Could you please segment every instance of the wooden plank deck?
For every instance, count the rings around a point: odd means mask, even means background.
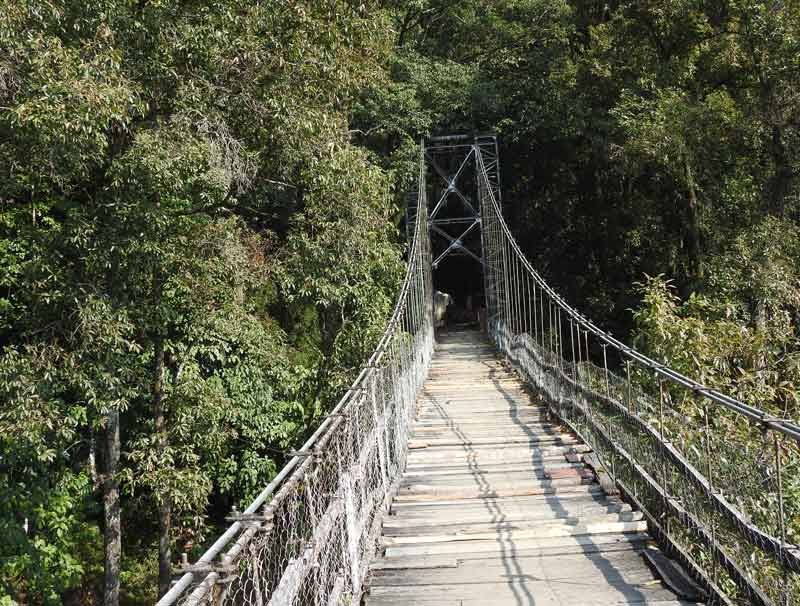
[[[407,467],[390,513],[382,525],[382,556],[372,563],[366,605],[371,606],[413,605],[420,606],[522,606],[640,604],[667,606],[685,604],[653,575],[642,554],[655,549],[641,515],[619,499],[606,496],[578,455],[590,450],[576,438],[548,421],[543,409],[534,405],[515,374],[508,371],[479,333],[455,333],[440,340],[428,379],[418,404]]]

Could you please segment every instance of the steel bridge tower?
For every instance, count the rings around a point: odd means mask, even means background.
[[[495,199],[501,207],[499,151],[497,137],[492,134],[450,135],[432,137],[423,142],[425,169],[427,176],[427,190],[429,222],[428,227],[432,258],[432,269],[441,288],[454,296],[462,319],[475,318],[472,313],[477,311],[479,321],[483,322],[481,310],[488,307],[487,296],[497,289],[486,282],[493,274],[487,269],[495,260],[488,258],[485,229],[482,222],[480,187],[491,189]],[[440,266],[447,261],[451,261],[446,270]]]
[[[488,178],[496,200],[501,204],[499,155],[497,137],[490,135],[452,135],[431,137],[425,141],[424,154],[430,177],[429,206],[429,230],[432,249],[434,271],[449,256],[470,257],[479,265],[482,273],[485,263],[481,230],[481,211],[478,198],[477,159],[478,151],[482,156]]]

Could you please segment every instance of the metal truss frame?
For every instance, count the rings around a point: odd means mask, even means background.
[[[486,172],[497,200],[500,200],[500,182],[498,145],[496,135],[454,135],[431,137],[425,143],[424,157],[427,165],[444,183],[444,189],[430,210],[429,221],[429,233],[433,241],[434,236],[442,238],[448,245],[432,262],[434,270],[446,258],[455,254],[462,254],[471,257],[484,268],[485,262],[481,236],[479,244],[470,246],[466,242],[466,238],[476,230],[481,228],[481,218],[480,209],[471,202],[464,189],[462,183],[465,170],[469,167],[473,167],[477,176],[477,154],[481,152]],[[461,158],[454,172],[447,172],[435,158],[447,154]],[[446,217],[441,216],[444,209],[453,210],[452,202],[460,202],[459,210],[454,217],[452,212]],[[456,236],[445,228],[452,228],[461,224],[465,228]]]

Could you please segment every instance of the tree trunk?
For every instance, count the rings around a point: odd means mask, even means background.
[[[688,249],[689,276],[691,281],[696,281],[702,278],[703,274],[701,240],[700,230],[699,205],[693,173],[688,156],[684,156],[686,182],[687,186],[686,209],[687,217],[686,234]]]
[[[315,402],[321,395],[329,382],[329,375],[333,357],[336,337],[341,329],[342,325],[339,319],[341,315],[341,310],[319,305],[316,308],[319,323],[321,360],[317,369],[314,392],[310,402]],[[312,428],[317,411],[313,409],[308,411],[305,421],[307,431]]]
[[[160,453],[164,453],[169,445],[165,407],[165,349],[164,336],[161,331],[161,327],[156,327],[156,333],[153,339],[154,357],[153,361],[151,397],[156,447]],[[163,596],[169,589],[171,580],[171,518],[172,510],[171,495],[168,491],[156,496],[159,530],[159,596]],[[153,309],[158,310],[162,304],[163,280],[157,271],[153,277]]]
[[[168,439],[164,404],[165,396],[164,389],[165,357],[164,342],[162,337],[157,337],[154,346],[154,354],[152,396],[153,416],[157,447],[162,453],[168,446]],[[159,596],[163,595],[169,590],[171,579],[171,497],[168,493],[157,496],[159,531]]]
[[[163,499],[159,509],[159,596],[162,596],[168,592],[170,588],[172,575],[171,566],[171,515],[172,511],[170,499]]]
[[[409,9],[404,16],[399,31],[397,47],[401,48],[404,47],[406,42],[406,38],[415,21],[417,21],[418,15],[417,11]]]
[[[107,416],[106,425],[101,431],[102,467],[102,481],[101,486],[104,514],[104,581],[103,602],[104,606],[118,606],[120,589],[121,549],[121,512],[119,482],[116,476],[120,455],[119,411],[112,411]]]
[[[770,207],[767,211],[778,216],[783,216],[785,211],[785,199],[790,192],[794,175],[792,167],[787,156],[786,150],[783,140],[782,131],[779,126],[773,125],[771,135],[771,153],[774,166],[774,173],[770,181],[770,189],[769,194]]]

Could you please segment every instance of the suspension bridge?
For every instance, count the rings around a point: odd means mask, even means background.
[[[261,494],[243,511],[232,511],[228,528],[196,562],[184,559],[173,586],[157,605],[439,605],[747,604],[784,606],[800,604],[800,555],[790,521],[797,516],[800,426],[704,386],[616,340],[561,299],[526,259],[503,218],[496,142],[493,137],[452,137],[421,144],[417,182],[409,202],[407,271],[392,315],[377,347],[346,394]],[[434,335],[432,270],[451,254],[467,255],[482,266],[485,307],[484,330]],[[442,213],[450,198],[460,202],[460,215]],[[474,197],[461,185],[469,165]],[[441,154],[462,154],[447,166]]]

